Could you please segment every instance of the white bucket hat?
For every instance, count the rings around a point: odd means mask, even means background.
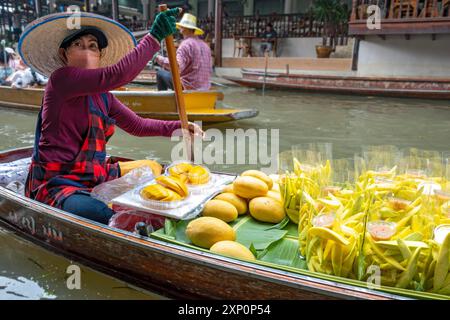
[[[26,27],[20,38],[18,46],[18,51],[25,64],[40,73],[48,77],[50,76],[52,72],[64,66],[63,62],[59,56],[59,49],[62,42],[76,31],[76,28],[70,28],[72,22],[79,18],[79,29],[89,27],[100,30],[107,39],[107,47],[102,49],[102,55],[100,61],[100,66],[104,67],[115,64],[136,46],[136,40],[130,30],[119,23],[109,18],[97,14],[82,12],[76,13],[67,12],[63,13],[57,13],[48,15],[35,20]]]
[[[185,13],[179,23],[176,23],[177,28],[181,27],[195,30],[195,35],[201,35],[205,32],[203,30],[197,27],[197,19],[194,15],[187,13]]]

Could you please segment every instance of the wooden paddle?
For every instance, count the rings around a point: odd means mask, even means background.
[[[170,67],[176,99],[177,109],[181,123],[181,127],[183,132],[183,138],[185,142],[186,146],[187,156],[187,160],[194,161],[193,157],[191,136],[189,130],[188,119],[187,117],[183,92],[176,55],[176,51],[175,49],[173,35],[170,35],[165,38],[166,50],[167,50]],[[162,4],[158,6],[160,12],[167,11],[167,4]]]
[[[265,50],[264,54],[265,56],[265,65],[264,78],[262,90],[262,94],[264,97],[265,93],[266,81],[268,66],[269,56],[267,51]]]

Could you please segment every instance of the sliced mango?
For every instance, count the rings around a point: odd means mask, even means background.
[[[327,228],[321,227],[313,227],[309,229],[309,235],[314,237],[315,236],[319,237],[326,240],[331,240],[336,242],[344,246],[350,245],[350,241],[334,231]]]
[[[381,247],[392,250],[392,249],[396,250],[395,249],[399,250],[399,246],[397,241],[393,240],[389,241],[376,241],[375,243]],[[430,247],[424,242],[420,241],[406,241],[408,240],[402,242],[409,248],[419,248],[426,249]]]

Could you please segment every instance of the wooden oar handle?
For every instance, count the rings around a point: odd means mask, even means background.
[[[186,111],[182,85],[180,76],[179,69],[176,57],[176,53],[173,36],[169,34],[165,39],[166,46],[172,77],[176,100],[178,112],[180,118],[183,135],[186,144],[187,152],[187,156],[188,160],[193,161],[193,157],[191,137],[189,132],[189,128],[188,119]],[[167,4],[162,4],[158,7],[160,12],[167,11]]]

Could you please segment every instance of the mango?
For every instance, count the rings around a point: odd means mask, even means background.
[[[226,193],[222,193],[215,197],[214,199],[218,200],[222,200],[227,202],[231,204],[237,209],[238,215],[244,214],[248,211],[248,206],[246,200],[240,197],[233,193],[227,192]]]
[[[263,172],[258,170],[247,170],[242,173],[241,176],[251,176],[261,180],[267,184],[268,188],[268,190],[272,189],[273,185],[273,180],[267,175]]]
[[[219,254],[227,256],[244,260],[248,260],[252,261],[256,260],[252,252],[240,243],[233,241],[221,241],[214,244],[210,249],[210,251]]]
[[[282,221],[285,217],[285,211],[282,203],[272,198],[268,197],[256,197],[250,201],[249,205],[249,209],[251,216],[257,220],[264,222],[273,223],[278,223]]]
[[[214,199],[207,202],[204,207],[202,214],[206,217],[214,217],[222,220],[226,222],[230,222],[234,220],[238,217],[238,211],[235,206],[228,202],[223,200],[218,200]]]
[[[278,201],[282,203],[283,202],[280,192],[272,191],[274,190],[269,190],[266,196]]]
[[[201,217],[191,221],[187,226],[186,231],[186,235],[192,242],[195,245],[208,249],[216,243],[220,241],[228,240],[232,241],[236,240],[236,233],[234,229],[226,223],[218,218],[212,217]]]
[[[233,184],[228,184],[230,185],[225,185],[222,190],[223,193],[231,193],[235,192],[233,190]]]
[[[249,176],[241,176],[236,179],[233,183],[233,192],[239,196],[247,199],[251,199],[257,197],[265,196],[269,190],[267,184],[261,180],[257,178]]]
[[[199,166],[195,166],[190,169],[188,176],[190,183],[195,185],[208,183],[210,178],[209,172],[205,167]]]

